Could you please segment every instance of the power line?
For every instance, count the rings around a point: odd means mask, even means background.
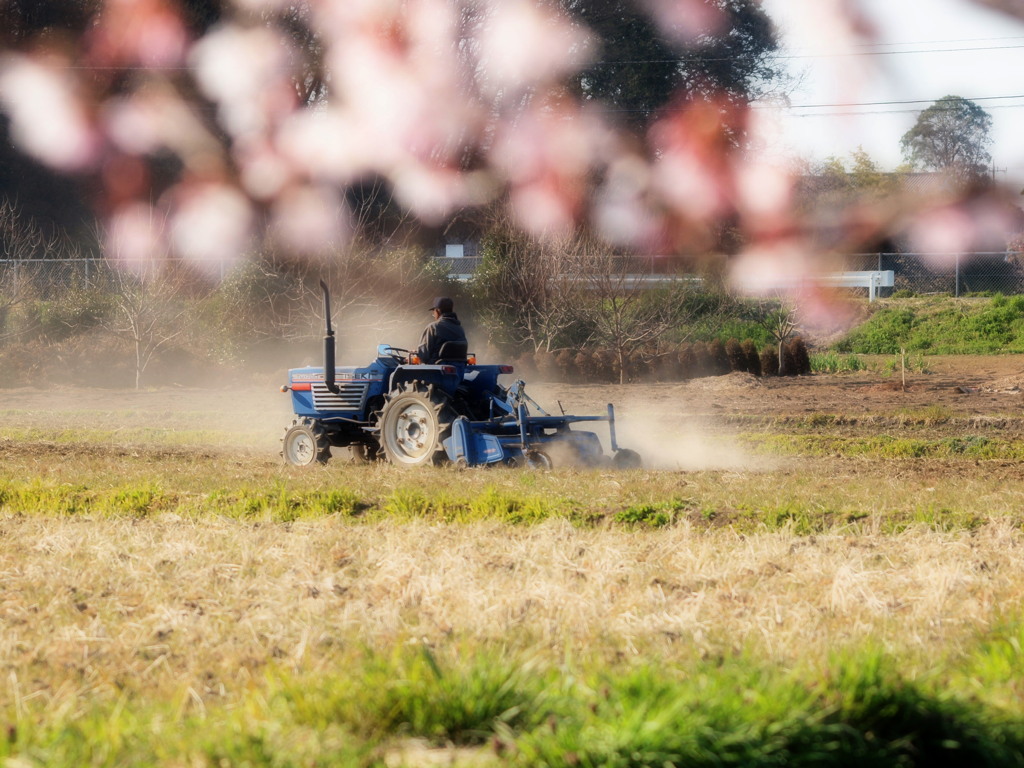
[[[946,45],[962,43],[985,42],[1015,40],[1024,40],[1024,35],[1016,35],[1012,36],[986,37],[951,39],[941,40],[913,41],[879,42],[858,44],[854,47],[880,47],[906,45],[908,46],[921,45]]]
[[[879,55],[888,55],[906,53],[946,52],[952,50],[999,50],[1005,48],[1015,48],[1020,46],[1014,45],[980,46],[972,46],[961,48],[948,48],[955,44],[990,42],[1000,42],[1024,40],[1024,35],[1011,36],[968,38],[936,40],[878,42],[870,42],[851,44],[850,48],[861,49],[888,48],[900,46],[929,46],[929,48],[919,49],[912,48],[906,51],[879,51]],[[822,56],[827,57],[839,55],[871,55],[874,51],[866,50],[858,53],[846,54],[825,54],[805,53],[811,49],[806,45],[797,47],[789,47],[789,57],[810,57]],[[941,48],[934,46],[947,46]]]
[[[817,104],[798,104],[788,105],[787,109],[843,108],[852,107],[883,106],[890,106],[926,103],[934,103],[940,99],[912,99],[905,100],[877,101],[873,102]],[[963,100],[973,102],[997,100],[1018,99],[1024,99],[1024,94],[1016,95],[989,96],[965,98]],[[773,105],[753,105],[759,108]]]
[[[935,48],[915,50],[891,51],[860,51],[814,54],[777,54],[769,57],[778,60],[820,59],[825,58],[848,58],[878,56],[889,56],[921,54],[974,52],[983,51],[987,52],[1024,49],[1024,44],[1019,45],[948,48]],[[731,56],[704,57],[698,51],[682,56],[664,59],[626,60],[605,60],[594,62],[589,68],[612,65],[680,64],[692,61],[721,62],[734,60]]]
[[[899,106],[913,104],[933,104],[941,100],[938,98],[918,99],[820,104],[800,104],[788,105],[768,103],[752,103],[748,105],[752,109],[796,110],[801,109],[841,109],[846,111],[830,112],[816,112],[804,114],[791,114],[790,117],[815,117],[868,114],[899,114],[920,113],[922,109],[862,110],[857,110],[853,108],[867,107]],[[1012,95],[986,96],[969,98],[960,97],[969,102],[1019,99],[1024,100],[1024,94]],[[665,107],[658,109],[641,109],[631,108],[600,110],[604,113],[633,113],[666,111]],[[1024,108],[1024,103],[1019,104],[1003,104],[987,105],[987,110]],[[671,112],[685,111],[685,107],[666,109]]]
[[[859,115],[914,115],[920,113],[922,110],[861,110],[856,112],[822,112],[808,113],[805,115],[790,115],[791,118],[818,118],[841,117],[855,117]],[[1024,103],[1020,104],[996,104],[993,106],[989,106],[988,110],[1019,110],[1024,109]]]
[[[793,54],[776,56],[780,59],[829,58],[906,55],[940,53],[946,53],[1012,50],[1024,48],[1024,44],[1019,45],[993,46],[962,47],[956,48],[934,48],[914,50],[890,51],[874,51],[846,52],[826,54]]]

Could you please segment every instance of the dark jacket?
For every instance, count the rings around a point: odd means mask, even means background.
[[[455,313],[445,313],[437,320],[428,325],[421,336],[421,343],[416,352],[424,364],[433,364],[437,359],[442,345],[448,341],[466,341],[466,336],[460,321]]]

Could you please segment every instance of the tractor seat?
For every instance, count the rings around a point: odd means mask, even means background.
[[[467,341],[445,341],[439,350],[437,363],[467,363],[468,345]]]

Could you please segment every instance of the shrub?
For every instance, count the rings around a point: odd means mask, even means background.
[[[594,381],[596,372],[594,362],[594,356],[583,350],[579,350],[573,358],[573,364],[579,375],[588,381]]]
[[[725,345],[725,352],[729,362],[730,370],[736,372],[748,372],[747,356],[742,349],[740,343],[734,338],[730,338]]]
[[[746,364],[746,370],[757,376],[762,376],[761,360],[754,341],[750,339],[746,339],[741,346],[743,352],[747,359]]]
[[[657,376],[659,381],[678,381],[681,377],[681,370],[679,350],[673,348],[661,353],[657,360]]]
[[[94,329],[108,316],[111,310],[110,297],[97,290],[73,289],[63,294],[57,299],[31,301],[24,306],[20,315],[22,330],[28,331],[31,335],[52,342],[61,341]]]
[[[599,349],[592,352],[592,357],[595,374],[596,379],[605,382],[612,382],[616,380],[614,372],[615,366],[615,359],[613,354],[607,349]]]
[[[544,350],[539,350],[534,353],[532,360],[533,366],[539,377],[543,380],[552,381],[556,379],[558,374],[558,367],[555,359],[555,355],[548,351]]]
[[[570,351],[564,349],[555,354],[555,364],[558,376],[561,381],[570,381],[576,377],[577,370],[574,364],[574,354]]]
[[[762,376],[779,375],[779,365],[780,363],[777,349],[774,344],[768,344],[762,350],[760,356],[760,364]]]
[[[792,368],[786,371],[790,375],[807,375],[811,373],[811,366],[808,351],[805,343],[802,337],[796,336],[786,345],[789,357],[792,363]]]
[[[788,341],[781,345],[779,352],[780,356],[778,372],[780,376],[789,376],[796,375],[797,363],[793,353],[793,348]]]
[[[699,378],[711,375],[711,366],[710,357],[707,344],[698,340],[691,345],[692,363],[692,373],[691,378]]]
[[[687,343],[681,345],[677,353],[679,375],[683,380],[693,378],[696,374],[697,362],[693,344]]]
[[[715,339],[707,345],[708,366],[710,375],[723,375],[730,372],[730,361],[723,342],[719,339]]]
[[[650,359],[640,350],[634,350],[628,355],[626,363],[627,367],[627,381],[651,381],[654,377],[653,366]]]
[[[27,344],[14,345],[0,349],[0,387],[17,387],[28,386],[39,376],[46,351],[40,347],[39,341]]]

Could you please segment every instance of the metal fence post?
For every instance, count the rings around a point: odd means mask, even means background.
[[[955,256],[955,297],[959,297],[960,293],[960,255],[958,252]]]

